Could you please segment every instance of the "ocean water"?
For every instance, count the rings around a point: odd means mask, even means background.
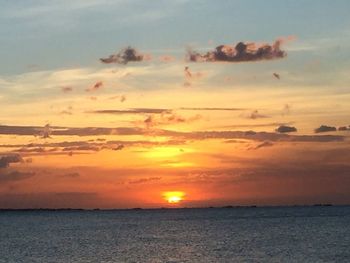
[[[191,209],[135,210],[123,211],[53,211],[0,212],[0,262],[64,262],[185,262],[350,262],[350,207],[273,207],[275,208]]]

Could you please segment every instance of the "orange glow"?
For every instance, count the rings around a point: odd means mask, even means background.
[[[169,203],[172,204],[176,204],[182,201],[183,201],[184,197],[185,197],[185,193],[181,191],[170,191],[168,192],[164,192],[163,195],[164,199]]]

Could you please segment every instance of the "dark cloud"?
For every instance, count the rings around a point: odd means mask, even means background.
[[[204,76],[204,74],[200,72],[194,72],[196,73],[191,72],[189,67],[187,65],[184,70],[184,77],[185,79],[184,86],[187,87],[191,86],[193,82],[194,81]]]
[[[276,129],[276,132],[281,133],[297,132],[296,131],[298,130],[295,127],[291,126],[282,125],[280,126]]]
[[[338,128],[338,131],[350,131],[350,126],[346,127],[347,126],[342,126]]]
[[[267,132],[243,131],[207,131],[183,133],[179,132],[167,131],[163,131],[164,136],[169,136],[173,135],[181,138],[202,140],[207,139],[243,139],[257,141],[269,141],[300,142],[327,142],[344,141],[345,137],[344,136],[328,135],[293,135],[277,133]]]
[[[198,114],[194,116],[188,117],[184,117],[174,113],[170,114],[163,114],[158,116],[152,115],[148,116],[144,121],[145,125],[146,123],[147,128],[149,128],[160,125],[166,125],[180,123],[188,123],[196,121],[201,119],[203,117],[202,116]]]
[[[265,147],[270,147],[274,145],[272,142],[268,141],[265,141],[261,143],[256,146],[248,149],[250,150],[254,149],[255,150]]]
[[[40,132],[41,137],[45,139],[46,138],[51,138],[51,135],[50,137],[52,130],[50,124],[46,124],[41,130],[41,134]]]
[[[124,149],[122,148],[126,147],[122,144],[120,144],[115,147],[111,149],[117,151]]]
[[[96,91],[102,88],[103,86],[103,82],[101,81],[96,82],[92,87],[86,89],[85,91],[89,92]]]
[[[115,128],[97,127],[88,127],[78,128],[68,127],[50,126],[51,131],[50,132],[51,135],[67,136],[70,135],[83,136],[106,135],[140,135],[144,134],[143,129],[138,128],[134,127],[119,127]],[[12,126],[0,125],[0,134],[13,135],[32,135],[36,136],[41,134],[42,127],[38,126]]]
[[[273,75],[276,79],[280,80],[280,75],[277,73],[273,73]]]
[[[72,172],[68,173],[61,175],[61,177],[76,178],[80,177],[80,174],[77,172]]]
[[[173,111],[169,109],[150,108],[131,108],[133,109],[117,110],[101,110],[91,111],[87,113],[104,114],[159,114],[170,113]]]
[[[182,110],[197,111],[240,111],[245,109],[239,108],[217,108],[201,107],[182,107],[178,109]]]
[[[336,128],[336,127],[324,125],[319,126],[321,127],[315,129],[314,131],[315,133],[330,132],[338,130]]]
[[[283,42],[283,40],[279,39],[272,44],[266,44],[260,45],[253,43],[246,43],[240,42],[234,46],[226,45],[221,45],[217,47],[214,51],[210,51],[205,54],[201,54],[192,50],[188,50],[187,57],[188,60],[194,62],[217,62],[221,61],[228,62],[243,62],[256,61],[277,59],[285,57],[287,55],[285,51],[281,50],[281,45]]]
[[[7,168],[12,163],[16,163],[21,162],[23,161],[20,155],[16,154],[14,154],[10,155],[0,156],[0,168]]]
[[[199,140],[208,139],[244,139],[258,141],[280,141],[303,142],[321,142],[344,141],[345,136],[339,135],[292,135],[280,133],[268,132],[242,131],[234,131],[230,130],[218,131],[183,132],[163,129],[152,129],[152,130],[134,127],[119,127],[115,128],[99,127],[89,127],[81,128],[65,127],[51,126],[52,134],[56,136],[91,136],[114,135],[127,135],[164,136],[173,138],[177,140],[188,139],[195,139]],[[0,125],[0,134],[13,135],[36,135],[40,127],[32,126],[8,126]],[[182,119],[182,117],[170,117],[164,115],[165,117],[163,124],[173,122],[192,121],[200,119],[200,115]],[[28,147],[40,147],[39,144],[29,144]],[[70,142],[62,142],[68,146],[77,146],[79,145],[69,145]],[[52,142],[47,144],[42,144],[42,146],[55,145]],[[122,140],[119,144],[125,144]],[[1,147],[8,147],[8,145],[4,145]]]
[[[154,181],[158,181],[162,179],[161,177],[151,177],[147,178],[143,178],[135,180],[133,180],[129,181],[129,184],[141,184],[150,182]]]
[[[23,180],[31,177],[35,175],[35,173],[33,172],[27,172],[13,171],[5,173],[4,172],[0,170],[0,183],[11,182]]]
[[[149,56],[142,54],[141,54],[135,49],[129,46],[123,49],[116,54],[113,54],[111,55],[107,58],[100,58],[100,62],[108,64],[113,63],[122,64],[126,64],[129,62],[138,62],[149,59]]]
[[[66,208],[95,208],[101,206],[101,201],[97,192],[58,192],[54,193],[50,192],[42,192],[38,193],[8,193],[4,194],[0,193],[0,208],[16,208],[20,209],[51,208],[55,208],[59,209]]]
[[[72,115],[73,113],[71,111],[67,110],[63,110],[58,114],[63,115]]]

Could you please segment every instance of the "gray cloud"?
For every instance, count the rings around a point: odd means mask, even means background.
[[[88,92],[96,91],[102,88],[103,86],[103,82],[101,81],[96,82],[92,87],[86,89],[85,91]]]
[[[13,155],[9,155],[1,156],[0,159],[0,168],[7,168],[12,163],[16,163],[21,162],[23,161],[20,155],[16,154],[11,154]]]
[[[35,175],[35,173],[33,172],[26,172],[16,171],[12,171],[5,173],[0,170],[0,183],[10,182],[23,180],[31,177]]]
[[[314,132],[316,133],[329,132],[338,130],[336,128],[336,127],[324,125],[321,125],[321,126],[315,129]]]
[[[338,131],[350,131],[350,126],[346,127],[347,126],[342,126],[338,128]]]
[[[141,54],[133,48],[129,46],[116,53],[117,54],[113,54],[106,58],[100,58],[100,61],[103,63],[108,64],[113,63],[122,64],[126,64],[129,62],[139,62],[144,60],[148,57],[142,54]]]
[[[273,75],[276,79],[280,80],[280,75],[277,73],[273,73]]]
[[[265,147],[270,147],[274,145],[272,142],[268,141],[265,141],[261,143],[256,146],[248,149],[251,150],[255,150]]]
[[[238,111],[245,110],[242,108],[218,108],[202,107],[182,107],[178,109],[180,109],[180,110],[197,111]]]
[[[296,128],[291,126],[282,125],[280,126],[276,129],[276,132],[280,133],[284,133],[295,132],[298,130]]]
[[[150,108],[130,108],[132,109],[118,110],[99,110],[87,112],[87,113],[104,114],[159,114],[170,113],[173,111],[169,109]]]
[[[254,43],[246,43],[240,42],[234,46],[226,45],[221,45],[217,47],[214,51],[210,51],[205,54],[201,54],[192,50],[188,50],[187,57],[188,60],[194,62],[216,62],[220,61],[229,62],[249,62],[256,61],[277,59],[285,57],[287,55],[285,51],[281,50],[281,45],[283,41],[279,39],[272,44],[258,45]]]
[[[259,113],[258,110],[255,110],[251,112],[250,115],[247,116],[248,118],[253,119],[268,118],[268,116],[264,115]]]
[[[129,181],[129,184],[141,184],[150,182],[154,181],[158,181],[162,179],[161,177],[151,177],[147,178],[143,178],[135,180],[133,180]]]

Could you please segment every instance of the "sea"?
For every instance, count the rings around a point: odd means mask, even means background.
[[[300,207],[250,207],[183,209],[159,209],[109,210],[82,211],[74,210],[48,211],[0,211],[0,262],[8,263],[33,262],[55,263],[84,262],[158,262],[178,263],[183,262],[324,262],[350,262],[350,206],[318,206]]]

